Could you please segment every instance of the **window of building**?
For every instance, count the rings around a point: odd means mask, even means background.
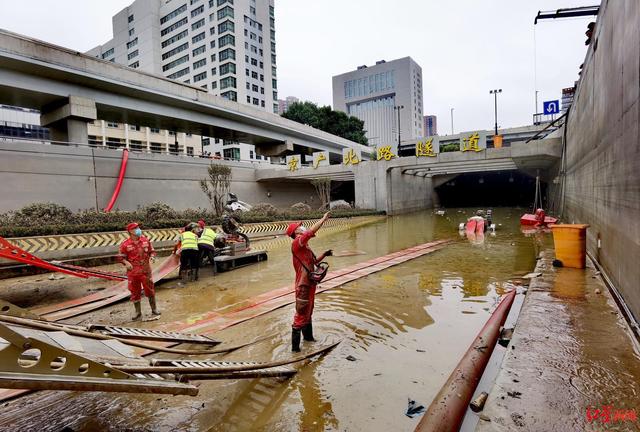
[[[252,91],[257,92],[258,92],[259,88],[257,85],[253,84],[252,87]]]
[[[164,36],[169,33],[186,24],[187,24],[188,20],[186,17],[182,19],[169,26],[162,30],[161,31],[161,36]]]
[[[255,98],[254,97],[252,103],[255,105],[259,105],[259,99]]]
[[[163,71],[165,72],[169,70],[178,65],[188,62],[190,56],[186,55],[184,56],[179,58],[163,66]]]
[[[131,60],[131,59],[136,57],[137,55],[138,57],[138,50],[136,50],[128,54],[128,59]]]
[[[230,76],[220,80],[220,87],[221,89],[225,89],[230,87],[232,88],[236,88],[236,78],[231,76]]]
[[[160,134],[158,133],[160,133],[160,129],[158,128],[150,128],[150,133]]]
[[[175,55],[176,54],[181,52],[187,50],[189,46],[188,42],[186,42],[168,51],[162,55],[162,60],[165,60]]]
[[[249,56],[247,55],[245,55],[245,63],[249,63]]]
[[[250,6],[250,12],[252,15],[256,15],[256,8],[252,6]]]
[[[263,94],[265,93],[264,88],[265,87],[260,87],[260,93]]]
[[[260,69],[264,69],[264,64],[261,60],[259,63],[259,67]]]
[[[272,41],[271,44],[271,51],[274,52],[276,51],[276,46],[275,42]]]
[[[249,45],[248,42],[245,42],[244,44],[245,50],[248,50],[249,49]]]
[[[225,159],[234,160],[240,160],[240,149],[238,148],[228,148],[223,150],[223,154]]]
[[[277,70],[275,66],[272,66],[272,76],[275,77],[276,75]]]
[[[215,48],[216,44],[216,41],[214,40],[210,42],[210,46],[212,49]]]
[[[229,100],[233,101],[237,101],[237,92],[233,91],[228,91],[220,94],[220,96]],[[222,89],[222,85],[221,83],[221,87]]]
[[[194,154],[194,148],[189,146],[185,149],[187,150],[187,155],[193,156]]]
[[[251,77],[254,79],[258,79],[258,73],[253,71],[251,73]]]
[[[190,4],[193,5],[201,1],[202,0],[190,0]]]
[[[167,22],[173,18],[179,15],[187,10],[187,5],[185,4],[166,15],[160,18],[160,24],[163,24]]]
[[[215,76],[217,72],[215,67],[211,69],[211,73],[212,77],[214,74]]]
[[[219,69],[220,71],[220,75],[224,75],[230,73],[235,74],[236,72],[236,66],[233,62],[229,62],[224,64],[220,65]]]
[[[217,6],[220,6],[226,3],[233,4],[233,0],[217,0]]]
[[[273,113],[278,114],[279,112],[279,105],[276,103],[274,103],[273,106]]]
[[[246,89],[249,90],[250,88],[250,83],[248,82],[246,82]]]
[[[247,103],[251,103],[251,97],[247,95],[246,97]]]
[[[194,57],[198,55],[203,54],[206,50],[206,46],[204,45],[192,50],[192,56]]]
[[[263,100],[261,100],[261,107],[265,107],[265,101]]]
[[[251,52],[257,54],[258,52],[258,50],[256,46],[252,45],[251,46]]]
[[[206,38],[206,33],[204,32],[201,33],[193,37],[192,38],[192,43],[194,44]]]
[[[257,35],[255,33],[251,32],[250,35],[250,39],[253,40],[257,40]]]
[[[249,69],[245,69],[246,76],[250,76],[250,72]]]
[[[128,23],[130,23],[134,21],[134,15],[132,14],[133,15],[129,15],[128,18]]]
[[[261,45],[262,44],[263,40],[262,36],[260,36],[258,37],[258,41]]]
[[[137,61],[129,65],[130,68],[134,68],[134,69],[139,67],[139,61]]]
[[[229,6],[225,6],[225,7],[217,11],[217,16],[218,20],[224,19],[226,17],[234,18],[234,12],[233,8]]]
[[[107,122],[106,125],[107,127],[112,128],[118,128],[119,126],[119,124],[114,122]]]
[[[227,48],[219,53],[220,62],[225,60],[230,59],[236,60],[235,50],[231,48]]]
[[[134,28],[130,28],[128,32],[129,36],[133,36],[135,34],[135,30]]]
[[[278,99],[277,95],[277,91],[273,91],[272,96],[273,96],[273,100],[277,100]]]
[[[259,53],[260,57],[263,57],[263,50],[261,49],[259,49]]]
[[[199,74],[195,75],[194,75],[193,79],[194,83],[197,82],[201,81],[207,78],[207,72],[205,71]],[[196,69],[195,66],[194,69]]]
[[[104,59],[114,54],[114,48],[112,48],[108,50],[101,55],[102,59]]]
[[[188,30],[185,30],[181,32],[162,42],[161,44],[162,48],[164,48],[181,39],[182,39],[188,35]]]
[[[274,17],[274,6],[269,6],[269,15],[270,17]]]
[[[194,70],[202,67],[206,65],[206,58],[205,58],[193,63],[193,68]]]
[[[192,18],[197,16],[204,12],[204,5],[203,5],[196,8],[191,11],[191,16]]]
[[[211,27],[210,30],[210,35],[214,35],[215,33],[215,27]],[[213,13],[211,16],[213,17]],[[213,21],[213,18],[212,19]]]
[[[260,74],[260,81],[264,82],[264,75],[262,74]]]
[[[251,58],[251,65],[253,66],[257,66],[258,64],[258,63],[257,59]]]
[[[221,48],[228,45],[234,46],[235,44],[235,38],[232,34],[228,34],[223,36],[218,39],[218,46]]]
[[[235,26],[232,20],[226,20],[218,25],[218,33],[221,34],[227,31],[234,32],[235,30]]]
[[[254,151],[251,150],[249,151],[250,155],[250,159],[254,159]]]
[[[130,125],[129,124],[130,130],[135,131],[140,131],[140,126],[134,125]]]
[[[211,55],[211,61],[214,62],[216,61],[216,55],[215,53]]]
[[[217,87],[217,81],[215,81],[211,83],[211,89],[216,89]]]
[[[276,56],[275,54],[271,54],[271,60],[272,64],[276,64]]]
[[[191,27],[192,31],[202,27],[205,25],[205,19],[203,18],[197,21],[198,22],[193,23]]]

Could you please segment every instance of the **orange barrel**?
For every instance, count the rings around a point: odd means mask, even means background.
[[[585,268],[586,262],[586,231],[589,226],[588,224],[559,224],[555,225],[551,225],[554,241],[556,258],[561,261],[564,267],[579,268]]]
[[[503,136],[501,135],[494,135],[493,138],[493,142],[494,148],[501,148],[503,144]]]

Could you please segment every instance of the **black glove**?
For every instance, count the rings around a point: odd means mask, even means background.
[[[333,256],[333,251],[330,249],[326,251],[325,250],[324,255],[325,257],[329,256]]]

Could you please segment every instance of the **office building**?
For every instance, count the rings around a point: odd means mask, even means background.
[[[91,50],[87,54],[103,59],[200,87],[211,93],[230,100],[252,105],[276,113],[278,112],[277,92],[274,0],[136,0],[113,17],[113,39]],[[236,155],[256,153],[253,146],[233,142],[227,145],[240,149],[229,153]]]
[[[48,140],[50,136],[48,129],[40,126],[40,112],[36,110],[6,105],[0,105],[0,139],[9,139],[13,140],[21,138],[29,140]]]
[[[356,70],[333,77],[333,108],[363,120],[370,146],[396,145],[398,140],[398,112],[393,107],[400,107],[400,141],[416,139],[423,136],[423,91],[421,67],[410,57],[389,61],[379,60],[374,66],[359,66]]]
[[[437,128],[437,116],[433,115],[426,115],[428,116],[424,116],[424,136],[427,137],[434,136],[438,135]]]
[[[279,104],[278,114],[282,115],[285,112],[289,109],[289,106],[300,101],[297,97],[291,96],[289,96],[284,99],[278,99],[278,106]]]

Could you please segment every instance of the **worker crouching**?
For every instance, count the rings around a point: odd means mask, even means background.
[[[200,252],[198,246],[198,236],[199,226],[195,223],[191,223],[186,226],[184,231],[181,235],[179,244],[181,249],[180,256],[180,276],[184,282],[185,281],[198,280],[199,267],[200,261]]]
[[[198,239],[198,246],[200,253],[199,258],[201,265],[206,257],[209,261],[213,266],[215,274],[215,260],[216,252],[214,244],[217,237],[217,233],[212,227],[207,227],[204,220],[199,220],[198,224],[201,231],[200,236]]]
[[[328,264],[321,262],[325,257],[333,255],[330,249],[317,258],[309,247],[308,242],[322,226],[331,215],[328,211],[320,220],[309,229],[305,228],[300,221],[289,225],[287,229],[286,234],[293,239],[292,246],[292,252],[293,266],[296,274],[295,283],[295,313],[292,328],[292,352],[300,352],[301,335],[307,341],[315,341],[313,334],[312,319],[317,284],[326,274]]]
[[[160,315],[156,305],[154,284],[152,279],[152,275],[150,261],[155,260],[156,254],[150,241],[146,237],[142,235],[142,231],[137,223],[129,223],[126,228],[130,238],[122,243],[119,249],[119,259],[125,266],[127,270],[128,288],[131,294],[130,298],[134,305],[135,313],[133,320],[138,320],[142,319],[141,304],[140,305],[142,290],[147,298],[153,315]]]

